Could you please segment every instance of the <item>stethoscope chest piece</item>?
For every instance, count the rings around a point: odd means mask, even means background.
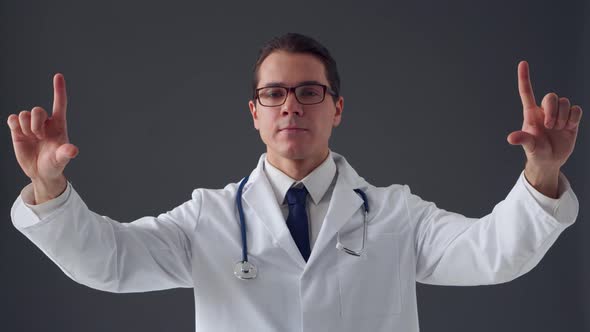
[[[248,280],[256,278],[257,274],[257,269],[254,265],[247,261],[240,261],[235,264],[234,271],[234,275],[238,278],[244,280]]]

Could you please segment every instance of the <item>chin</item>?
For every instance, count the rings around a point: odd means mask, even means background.
[[[296,160],[300,160],[305,159],[310,155],[307,151],[293,150],[288,150],[281,153],[281,157],[288,159]]]
[[[305,159],[314,153],[309,146],[293,145],[289,146],[283,146],[278,149],[275,149],[274,152],[283,158],[287,159],[298,160]]]

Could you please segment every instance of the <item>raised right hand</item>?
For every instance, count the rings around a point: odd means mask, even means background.
[[[10,128],[15,154],[18,162],[23,171],[33,182],[46,184],[55,183],[60,179],[65,179],[63,171],[68,162],[78,154],[78,148],[74,145],[69,143],[66,121],[67,100],[65,82],[63,75],[58,73],[54,75],[53,81],[54,89],[53,115],[49,118],[47,113],[43,108],[38,106],[29,111],[23,110],[17,115],[12,113],[8,118],[7,123]]]

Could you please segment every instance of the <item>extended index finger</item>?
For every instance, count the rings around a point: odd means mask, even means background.
[[[528,109],[536,107],[536,103],[530,79],[529,68],[529,64],[525,61],[521,61],[518,66],[518,84],[519,92],[524,109]]]
[[[66,117],[67,99],[65,83],[65,79],[63,75],[59,73],[54,75],[53,81],[54,91],[54,96],[52,117],[65,121]]]

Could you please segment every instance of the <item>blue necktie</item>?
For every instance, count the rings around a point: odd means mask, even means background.
[[[306,197],[308,193],[305,187],[300,189],[298,188],[292,187],[287,191],[286,199],[289,206],[289,213],[286,222],[291,234],[306,263],[310,255],[310,248],[308,228],[308,221],[306,209]]]

